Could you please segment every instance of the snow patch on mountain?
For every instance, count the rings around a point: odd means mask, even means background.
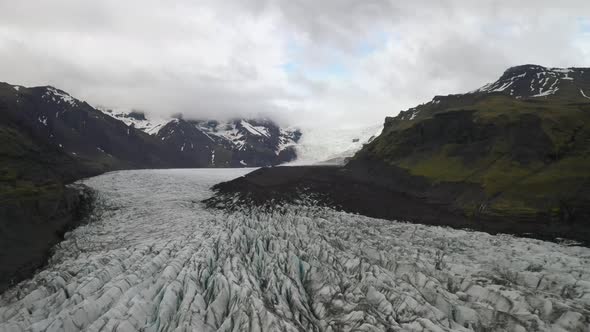
[[[271,121],[265,120],[248,120],[242,119],[240,120],[232,120],[223,122],[215,121],[191,121],[195,126],[205,134],[212,137],[223,140],[231,145],[238,150],[244,150],[248,141],[249,136],[258,138],[262,140],[273,140],[271,132],[275,132],[272,127],[277,126],[278,130],[277,145],[276,143],[275,154],[277,155],[282,151],[297,144],[298,137],[295,133],[299,130],[296,128],[287,128],[279,127]]]
[[[225,122],[214,124],[213,126],[205,124],[208,122],[198,122],[196,125],[200,130],[209,135],[213,135],[224,140],[228,142],[232,145],[238,150],[244,149],[245,142],[244,135],[234,123],[230,122]]]
[[[269,132],[267,128],[263,126],[255,126],[244,120],[240,120],[240,125],[244,127],[247,131],[254,135],[259,136],[263,136],[268,137],[270,136]]]
[[[45,116],[39,116],[38,118],[38,122],[44,125],[45,126],[47,126],[47,117]]]
[[[271,120],[234,119],[228,121],[206,120],[184,120],[192,125],[204,135],[212,142],[229,146],[238,151],[246,150],[249,137],[255,137],[261,140],[266,140],[273,141],[275,138],[271,136],[274,131],[272,127],[276,126]],[[102,107],[96,107],[102,112],[123,122],[129,126],[133,126],[151,135],[158,135],[161,129],[170,123],[177,123],[181,120],[174,118],[167,118],[150,115],[137,111],[121,109],[113,109]],[[286,149],[296,145],[298,138],[298,128],[284,128],[278,127],[278,135],[275,153],[277,155]],[[165,140],[175,133],[175,129],[171,129],[166,136],[161,137],[161,140]],[[178,148],[184,151],[183,147]]]
[[[275,153],[278,154],[282,151],[288,148],[296,147],[299,141],[300,140],[295,138],[295,133],[300,131],[298,130],[300,129],[293,127],[289,127],[285,128],[281,127],[280,130],[279,144],[276,149]]]
[[[510,68],[495,82],[489,83],[478,89],[469,93],[484,93],[505,92],[509,91],[508,94],[517,98],[532,97],[530,98],[545,97],[554,95],[566,84],[573,84],[577,79],[573,76],[580,77],[584,74],[583,70],[571,68],[549,68],[533,65],[525,65]]]
[[[411,113],[409,120],[414,120],[418,114],[419,112],[419,110],[415,110],[412,112]]]
[[[70,107],[74,107],[78,106],[79,101],[67,93],[61,90],[59,90],[53,87],[46,87],[46,91],[42,97],[44,99],[48,101],[52,101],[59,105],[66,104],[70,106]]]
[[[113,109],[101,106],[97,106],[96,108],[105,114],[123,122],[127,125],[143,131],[151,135],[157,134],[164,125],[173,120],[172,118],[160,117],[153,115],[148,116],[143,112],[126,109]]]

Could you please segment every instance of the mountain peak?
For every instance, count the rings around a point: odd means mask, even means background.
[[[296,156],[294,148],[302,134],[298,129],[281,127],[272,120],[265,118],[236,118],[226,121],[222,121],[210,119],[188,119],[178,114],[167,119],[154,117],[140,111],[126,110],[115,110],[100,108],[104,113],[157,138],[169,148],[195,160],[197,165],[205,165],[219,167],[265,166],[293,160]]]
[[[77,107],[80,101],[73,97],[71,95],[64,91],[51,86],[44,87],[45,91],[42,98],[48,101],[50,100],[58,104],[67,104],[71,107]]]
[[[546,67],[534,64],[525,64],[523,65],[519,65],[511,67],[505,70],[502,76],[503,78],[504,76],[511,77],[520,75],[524,73],[535,73],[550,70]]]
[[[497,81],[487,84],[472,93],[500,93],[509,95],[518,98],[528,98],[545,97],[567,93],[575,95],[579,98],[588,95],[590,87],[590,68],[550,68],[532,64],[527,64],[508,68]]]

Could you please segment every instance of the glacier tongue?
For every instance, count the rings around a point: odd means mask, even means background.
[[[211,184],[244,175],[249,169],[202,169],[197,170],[163,170],[115,172],[86,180],[86,184],[97,190],[99,198],[92,222],[73,230],[56,249],[48,265],[31,279],[18,284],[0,297],[0,331],[289,331],[526,331],[584,331],[590,322],[590,249],[528,239],[373,219],[323,208],[282,206],[272,211],[251,210],[230,213],[202,208],[201,200],[211,195]]]

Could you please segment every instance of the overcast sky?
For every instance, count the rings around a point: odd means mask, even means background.
[[[476,1],[299,0],[205,1],[107,0],[94,1],[76,0],[0,0],[0,81],[29,86],[54,85],[91,104],[120,108],[133,108],[161,114],[181,112],[187,117],[216,118],[239,116],[268,115],[289,123],[350,125],[382,122],[383,117],[430,100],[434,95],[467,92],[496,79],[509,66],[528,63],[557,67],[590,66],[590,1],[542,0]]]

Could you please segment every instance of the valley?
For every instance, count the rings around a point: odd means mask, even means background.
[[[49,1],[0,1],[0,332],[590,332],[590,1],[349,0],[99,1],[53,0]]]

